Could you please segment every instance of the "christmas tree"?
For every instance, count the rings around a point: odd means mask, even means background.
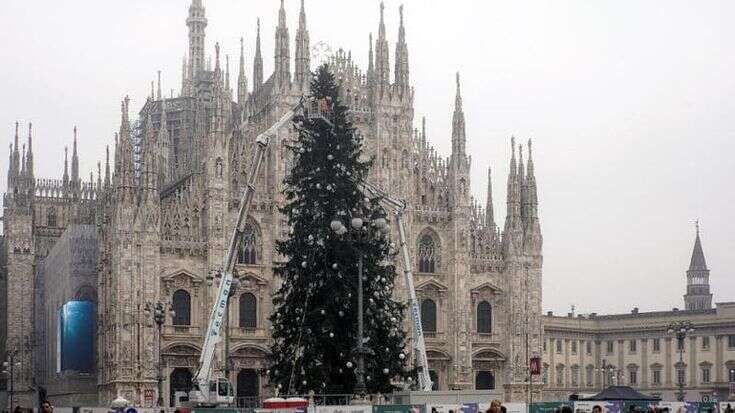
[[[289,239],[277,242],[275,249],[287,259],[274,270],[283,283],[273,298],[275,310],[270,319],[273,326],[269,378],[281,394],[333,393],[353,393],[358,380],[357,320],[358,316],[358,263],[362,257],[362,281],[364,321],[363,345],[365,357],[364,382],[369,393],[386,393],[394,390],[391,380],[405,380],[408,374],[405,347],[406,336],[402,329],[404,305],[392,298],[396,270],[392,263],[395,246],[379,227],[385,227],[379,198],[365,196],[357,183],[367,178],[372,161],[362,158],[362,142],[348,118],[347,107],[341,104],[336,81],[325,64],[312,77],[311,94],[306,100],[306,109],[293,120],[299,137],[288,146],[294,157],[293,168],[285,179],[285,206],[281,208],[291,228]]]

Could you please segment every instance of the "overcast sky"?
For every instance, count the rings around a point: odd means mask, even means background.
[[[469,151],[473,156],[472,186],[475,197],[486,198],[486,167],[493,166],[496,216],[504,217],[510,136],[533,138],[544,243],[544,309],[566,313],[573,303],[579,312],[626,312],[636,305],[643,311],[683,307],[682,297],[694,236],[693,220],[699,217],[715,301],[735,301],[735,187],[735,101],[735,24],[735,1],[470,1],[404,0],[411,78],[415,91],[416,124],[426,115],[430,142],[444,155],[449,155],[455,71],[461,72]],[[28,120],[34,122],[36,177],[61,178],[64,145],[71,146],[73,125],[78,124],[82,174],[89,176],[119,126],[119,100],[128,93],[136,112],[143,103],[158,69],[163,71],[164,90],[179,90],[181,59],[187,48],[187,0],[65,1],[4,0],[0,17],[0,89],[0,128],[5,143],[0,152],[0,178],[4,189],[7,169],[7,145],[12,139],[14,121],[20,120],[25,138]],[[236,74],[240,36],[245,36],[247,72],[251,80],[256,17],[261,17],[266,78],[271,71],[278,1],[204,0],[208,19],[207,44],[210,56],[216,40],[230,56]],[[349,50],[360,65],[367,67],[368,33],[377,33],[379,2],[374,0],[305,0],[312,45],[319,41]],[[393,64],[400,0],[387,0],[385,17]],[[293,50],[299,0],[285,0]]]

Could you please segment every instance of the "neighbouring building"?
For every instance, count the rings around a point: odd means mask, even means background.
[[[685,308],[666,311],[640,312],[635,308],[628,314],[599,315],[595,314],[558,316],[548,313],[544,318],[543,368],[544,400],[563,400],[576,393],[596,393],[605,386],[613,384],[629,385],[643,392],[661,397],[665,400],[675,400],[680,387],[684,388],[686,399],[695,401],[707,396],[712,399],[727,400],[735,396],[735,302],[717,303],[713,309],[709,281],[709,276],[698,227],[689,268],[686,272],[687,285],[684,297]],[[676,322],[690,322],[693,329],[681,342],[669,329]]]
[[[35,313],[34,325],[37,344],[34,356],[35,368],[34,375],[40,399],[48,398],[61,406],[97,406],[96,353],[94,346],[96,334],[96,320],[98,245],[97,230],[94,225],[71,224],[66,229],[36,270]]]

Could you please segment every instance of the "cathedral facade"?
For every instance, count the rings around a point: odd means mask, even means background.
[[[202,0],[192,0],[187,20],[189,48],[182,65],[180,94],[166,99],[159,84],[134,116],[127,96],[121,102],[121,120],[112,149],[87,183],[80,173],[75,129],[70,172],[66,158],[62,179],[35,178],[31,126],[21,151],[18,125],[10,153],[7,189],[4,199],[3,276],[1,305],[6,306],[0,349],[20,362],[13,376],[15,400],[29,407],[40,393],[62,398],[51,389],[54,375],[83,379],[95,378],[98,402],[104,406],[119,395],[142,407],[155,405],[161,379],[165,406],[173,402],[174,392],[189,390],[219,280],[218,274],[250,168],[256,135],[268,128],[307,93],[313,65],[303,0],[293,45],[282,1],[275,33],[274,72],[264,78],[258,21],[253,66],[246,65],[241,51],[238,74],[230,81],[229,61],[215,46],[213,69],[204,44],[208,22]],[[525,399],[528,393],[526,359],[542,352],[541,298],[542,246],[534,165],[529,140],[526,150],[512,142],[507,181],[507,212],[502,229],[495,220],[490,182],[484,206],[470,195],[470,164],[458,73],[451,135],[452,153],[444,159],[430,146],[425,123],[414,118],[414,99],[402,7],[392,70],[382,3],[376,42],[370,35],[369,66],[363,71],[341,49],[328,60],[367,155],[376,160],[369,180],[390,194],[409,201],[406,223],[417,295],[420,303],[431,375],[437,389],[478,389],[494,391],[508,400]],[[257,185],[235,271],[240,284],[231,296],[224,343],[217,348],[215,369],[233,382],[241,405],[271,392],[265,377],[272,295],[279,282],[271,269],[283,258],[275,254],[274,241],[288,235],[289,228],[277,207],[283,203],[283,178],[292,165],[285,143],[297,136],[288,124],[272,138]],[[48,349],[55,310],[38,288],[60,282],[46,260],[65,231],[86,229],[95,227],[96,281],[74,284],[64,299],[93,301],[96,309],[94,371],[83,373],[62,370]],[[148,308],[160,302],[169,311],[158,325]],[[405,282],[398,276],[397,297],[406,299]],[[39,313],[46,321],[40,328]]]

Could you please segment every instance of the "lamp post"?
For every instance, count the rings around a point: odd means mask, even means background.
[[[16,351],[7,351],[7,360],[2,363],[3,369],[2,374],[5,374],[9,379],[9,386],[10,384],[9,393],[9,402],[8,411],[12,410],[14,401],[13,399],[14,393],[14,376],[15,356]]]
[[[364,347],[363,292],[363,255],[361,249],[361,244],[370,237],[381,236],[386,236],[389,232],[389,228],[386,220],[383,215],[377,215],[373,220],[365,219],[356,212],[349,221],[349,229],[337,218],[333,219],[330,224],[330,228],[338,235],[343,235],[349,232],[352,240],[354,244],[358,244],[358,281],[357,290],[358,310],[357,319],[358,329],[356,351],[358,356],[357,371],[357,382],[354,390],[356,394],[363,396],[368,392],[365,383],[365,375],[364,358],[366,351]]]
[[[602,389],[604,390],[607,386],[607,380],[609,375],[616,370],[615,366],[607,363],[606,359],[602,359],[602,366],[595,369],[598,372],[602,372]],[[610,382],[614,381],[618,377],[610,377]]]
[[[694,333],[694,329],[691,322],[686,320],[682,321],[672,322],[668,327],[667,332],[674,335],[677,340],[677,346],[679,353],[679,365],[683,367],[683,356],[685,340],[688,334]],[[679,389],[677,395],[678,401],[683,402],[685,398],[684,385],[685,377],[679,377],[678,370],[677,371],[677,382]]]
[[[158,339],[157,341],[158,363],[157,389],[158,393],[157,403],[158,407],[163,407],[163,374],[162,370],[163,364],[161,358],[162,324],[164,324],[167,311],[172,317],[176,314],[170,305],[168,306],[158,300],[156,303],[152,303],[148,302],[145,304],[144,311],[148,314],[152,316],[153,320],[157,326]]]

